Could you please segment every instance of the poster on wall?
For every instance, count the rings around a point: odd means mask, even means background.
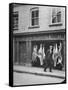
[[[25,86],[42,85],[49,85],[66,83],[66,6],[52,5],[35,4],[19,3],[10,3],[9,6],[9,86],[15,87],[18,86]]]

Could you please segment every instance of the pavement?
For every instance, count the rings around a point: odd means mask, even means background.
[[[15,72],[22,73],[35,74],[35,75],[46,76],[52,77],[65,79],[65,71],[62,71],[53,69],[52,72],[51,71],[50,73],[48,68],[46,72],[44,72],[44,68],[36,67],[26,66],[18,65],[14,65],[13,68],[14,73]]]

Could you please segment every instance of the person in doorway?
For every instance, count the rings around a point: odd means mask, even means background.
[[[48,67],[49,69],[49,71],[52,72],[53,64],[52,53],[53,55],[53,47],[51,45],[48,51],[47,49],[46,56],[46,58],[44,62],[44,70],[45,72]]]

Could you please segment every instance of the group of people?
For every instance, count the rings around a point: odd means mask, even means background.
[[[52,72],[52,68],[55,67],[56,67],[56,68],[61,70],[63,66],[62,63],[62,57],[61,53],[62,45],[61,42],[58,49],[57,44],[54,46],[50,45],[49,48],[46,52],[46,53],[45,55],[44,47],[43,47],[41,43],[40,46],[40,47],[38,51],[37,50],[37,46],[34,46],[32,56],[32,65],[40,66],[44,66],[44,70],[45,72],[48,67],[49,69],[49,71]]]

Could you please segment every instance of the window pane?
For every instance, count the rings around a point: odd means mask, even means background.
[[[39,15],[39,13],[37,9],[36,11],[32,11],[32,18],[40,16]]]
[[[61,22],[61,12],[58,12],[57,15],[57,22]]]
[[[56,16],[56,10],[55,7],[52,11],[52,17]]]
[[[40,24],[39,23],[39,19],[37,18],[33,19],[32,20],[32,26]]]
[[[34,25],[38,25],[38,18],[35,18],[34,21]]]
[[[32,11],[32,18],[34,18],[34,13],[36,12]]]
[[[38,20],[39,16],[39,10],[38,9],[34,9],[31,13],[31,24],[32,26],[37,25],[38,25],[38,24],[39,18]]]
[[[32,26],[34,26],[34,19],[32,19]]]
[[[18,29],[18,12],[13,12],[13,29]]]
[[[39,13],[37,9],[36,11],[36,16],[34,17],[39,17]]]
[[[56,23],[56,17],[53,17],[52,22],[52,23]]]
[[[54,10],[53,8],[52,15],[52,23],[56,23],[61,22],[61,11],[58,11],[61,9],[57,8],[59,9],[56,8]]]

